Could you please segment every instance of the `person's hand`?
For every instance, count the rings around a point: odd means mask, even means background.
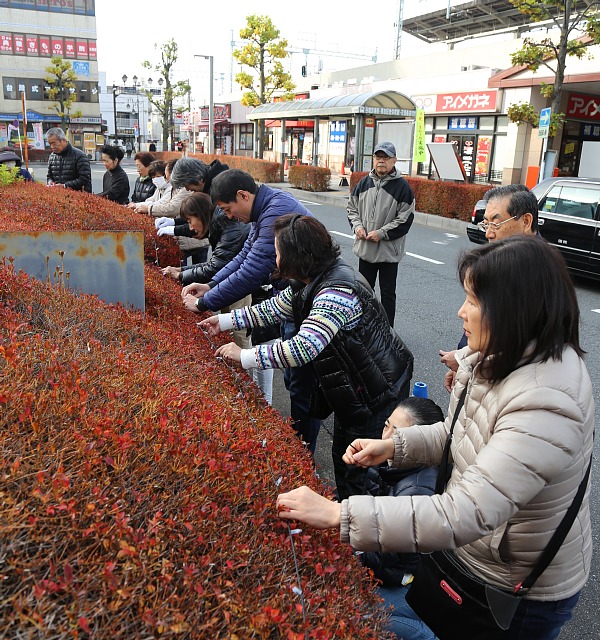
[[[127,206],[127,208],[134,209],[134,211],[137,207],[138,205],[139,204],[135,202],[131,202],[125,206]]]
[[[343,457],[344,463],[365,467],[374,466],[382,463],[394,457],[395,445],[392,439],[381,440],[371,439],[355,439],[348,447]]]
[[[55,182],[53,181],[48,181],[46,185],[47,187],[51,187],[55,186]]]
[[[242,349],[237,345],[233,342],[220,346],[215,352],[216,357],[222,357],[225,361],[230,362],[241,363],[241,353]]]
[[[447,351],[439,350],[440,359],[440,363],[447,365],[446,366],[453,371],[458,371],[458,363],[455,356],[456,350]]]
[[[158,229],[157,234],[159,237],[162,236],[174,236],[174,232],[175,230],[174,226],[163,226]]]
[[[378,243],[381,240],[377,231],[371,231],[370,233],[366,235],[366,240],[369,241]]]
[[[209,333],[209,335],[214,336],[218,335],[221,331],[219,320],[217,314],[205,319],[198,323],[198,326]]]
[[[155,226],[157,230],[166,227],[174,227],[175,225],[175,221],[173,218],[165,217],[160,217],[155,220]]]
[[[339,528],[341,518],[341,505],[322,496],[304,485],[289,492],[280,494],[277,499],[276,505],[279,517],[286,520],[293,520],[305,523],[315,528],[320,529]]]
[[[143,203],[135,203],[135,209],[134,209],[136,213],[144,214],[149,212],[149,208],[147,204]]]
[[[190,294],[183,296],[183,304],[186,310],[190,311],[194,313],[200,313],[196,305],[197,301],[198,301],[198,297]]]
[[[163,276],[166,276],[172,278],[176,280],[179,280],[179,275],[181,271],[181,267],[179,267],[167,266],[161,270]]]
[[[450,394],[454,385],[456,376],[456,372],[452,370],[448,370],[450,371],[447,371],[444,377],[444,387]]]
[[[182,288],[182,298],[184,298],[190,294],[197,298],[202,297],[209,291],[210,291],[210,287],[206,284],[198,283],[192,283]]]
[[[356,230],[355,235],[356,239],[365,239],[368,237],[364,228],[361,227]]]

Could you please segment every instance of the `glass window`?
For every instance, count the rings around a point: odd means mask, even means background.
[[[567,120],[564,124],[563,127],[564,134],[576,137],[579,137],[580,127],[581,122]]]
[[[12,77],[3,77],[3,94],[5,100],[17,100],[16,78]]]
[[[274,150],[274,136],[272,132],[267,131],[265,134],[264,139],[264,149],[270,151]]]
[[[12,33],[2,32],[4,33],[0,33],[0,53],[11,54],[13,53],[13,38]]]
[[[448,128],[448,117],[436,117],[435,120],[435,128],[438,129],[442,129],[447,130]]]
[[[47,11],[48,9],[49,4],[48,0],[37,0],[37,10],[40,11],[40,10]]]
[[[27,100],[36,100],[40,101],[43,100],[43,81],[39,79],[27,79]]]
[[[433,125],[434,119],[431,117],[427,118],[425,118],[425,131],[432,131],[433,129]]]
[[[509,121],[507,116],[500,116],[498,117],[497,118],[497,123],[496,130],[497,132],[506,133],[508,130]]]
[[[506,167],[509,150],[508,140],[506,136],[496,136],[494,138],[494,142],[493,157],[491,166],[490,177],[490,182],[502,182],[504,165]]]
[[[564,215],[588,219],[593,219],[597,207],[600,194],[598,190],[579,187],[562,186],[553,188],[546,197],[542,205],[542,210]]]
[[[253,150],[253,137],[254,135],[252,122],[247,124],[241,124],[239,132],[239,150]]]
[[[90,88],[88,82],[75,82],[77,96],[76,100],[79,102],[90,102]]]
[[[493,116],[481,116],[479,119],[479,130],[489,130],[494,131],[495,117]]]

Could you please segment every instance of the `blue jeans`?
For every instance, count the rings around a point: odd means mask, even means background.
[[[386,627],[386,630],[394,633],[399,639],[406,640],[435,640],[436,636],[433,633],[417,615],[406,602],[405,598],[408,590],[408,586],[393,587],[386,587],[380,586],[378,589],[379,593],[384,600],[384,604],[385,608],[393,607],[393,611]],[[470,637],[466,631],[465,638]]]
[[[581,591],[569,598],[558,601],[537,601],[524,599],[519,605],[510,627],[505,635],[507,640],[555,640],[559,636],[562,626],[572,618],[573,611],[578,601]]]

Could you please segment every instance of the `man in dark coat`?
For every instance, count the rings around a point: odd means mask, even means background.
[[[78,191],[92,192],[91,168],[89,159],[82,151],[72,146],[68,141],[64,131],[60,128],[56,127],[48,130],[46,135],[48,143],[52,151],[49,158],[47,176],[47,186],[66,188]]]

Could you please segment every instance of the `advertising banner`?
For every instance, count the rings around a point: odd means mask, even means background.
[[[426,162],[427,159],[425,141],[425,132],[424,109],[420,107],[416,109],[415,130],[414,140],[413,157],[413,162]]]

